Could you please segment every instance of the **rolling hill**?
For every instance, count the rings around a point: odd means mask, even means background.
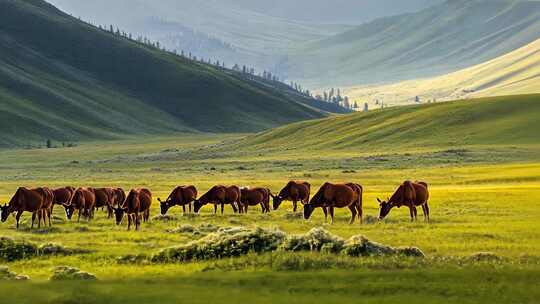
[[[110,33],[79,21],[42,0],[7,0],[0,2],[0,130],[0,146],[27,144],[36,141],[43,142],[45,138],[68,141],[101,138],[114,138],[128,134],[158,134],[187,131],[218,132],[250,132],[300,120],[324,117],[327,112],[317,108],[320,103],[271,84],[254,81],[212,66],[191,61]]]
[[[540,128],[540,94],[488,98],[413,106],[399,107],[296,123],[247,137],[236,144],[243,148],[258,151],[283,151],[287,150],[308,151],[326,150],[383,151],[396,152],[396,146],[400,149],[410,148],[414,149],[434,147],[458,147],[470,145],[491,145],[540,144],[540,139],[537,132]]]
[[[359,87],[347,89],[344,93],[353,98],[367,102],[372,105],[375,100],[383,101],[387,105],[400,105],[414,103],[414,97],[419,96],[422,101],[433,100],[441,101],[480,97],[540,93],[540,38],[532,43],[500,57],[478,65],[439,77],[406,81],[388,85]]]
[[[415,13],[377,19],[340,34],[304,45],[290,55],[288,72],[290,77],[312,87],[326,87],[334,85],[346,86],[373,83],[389,82],[442,75],[493,59],[534,41],[540,37],[540,1],[516,0],[448,0],[443,3]]]

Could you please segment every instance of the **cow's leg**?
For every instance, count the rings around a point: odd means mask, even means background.
[[[417,221],[417,210],[416,206],[413,207],[414,213],[414,220]]]
[[[36,212],[33,212],[32,214],[32,218],[31,229],[33,229],[36,216]]]
[[[214,204],[214,214],[217,214],[217,207],[218,209],[217,205],[218,204]]]
[[[79,209],[78,210],[78,216],[77,221],[79,224],[81,215],[83,209],[81,208]]]
[[[182,205],[183,210],[183,214],[186,214],[186,206],[184,205]]]
[[[17,231],[19,227],[20,218],[23,212],[24,211],[18,211],[16,215],[16,227]]]
[[[188,205],[188,209],[190,214],[192,213],[192,203],[191,201]]]
[[[414,207],[410,206],[409,206],[411,221],[412,223],[414,220]]]
[[[137,231],[139,230],[140,222],[140,216],[138,212],[136,212],[135,215],[135,228],[136,226],[135,230]]]
[[[52,205],[50,210],[49,208],[47,211],[47,212],[49,224],[49,227],[52,227],[51,217],[52,213]]]
[[[128,225],[127,229],[129,232],[131,225],[132,218],[131,214],[127,214],[128,221]]]
[[[225,214],[224,213],[224,203],[221,203],[221,215]],[[234,203],[230,204],[233,206],[234,206]]]
[[[328,214],[328,210],[326,206],[323,206],[322,209],[325,216],[325,223],[327,222]]]
[[[293,212],[295,212],[296,214],[297,210],[297,201],[295,200],[293,200]]]
[[[238,203],[238,207],[237,206],[237,202],[233,202],[232,204],[231,202],[231,206],[232,208],[234,213],[238,213],[239,211],[239,210],[238,208],[239,208],[241,208],[240,205],[240,203]]]
[[[356,217],[357,211],[355,205],[351,205],[350,207],[349,205],[349,208],[351,212],[352,216],[351,217],[350,223],[348,224],[353,224]]]
[[[358,217],[360,224],[363,224],[363,213],[362,206],[359,204],[357,204],[356,207],[358,213]]]
[[[427,219],[428,224],[430,221],[430,211],[427,201],[424,205],[425,211],[425,216]]]
[[[334,222],[334,208],[335,207],[331,206],[329,208],[329,213],[331,217],[331,223],[333,226]]]

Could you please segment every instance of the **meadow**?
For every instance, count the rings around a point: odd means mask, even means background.
[[[100,210],[92,222],[66,222],[62,208],[56,207],[53,227],[29,230],[29,214],[25,214],[22,229],[15,231],[13,218],[0,225],[0,235],[41,244],[51,242],[91,251],[86,254],[32,258],[3,263],[15,272],[30,275],[30,283],[13,282],[0,285],[2,300],[11,303],[87,303],[103,301],[114,303],[132,299],[144,302],[159,301],[165,303],[218,301],[228,303],[250,302],[269,303],[284,300],[300,303],[326,301],[392,303],[409,296],[423,302],[535,302],[539,295],[536,287],[540,274],[540,233],[538,228],[540,189],[540,159],[537,145],[531,144],[449,147],[442,144],[425,149],[410,147],[390,152],[374,149],[294,149],[278,151],[269,147],[254,151],[242,145],[244,134],[217,135],[194,134],[169,137],[153,137],[104,142],[86,142],[75,147],[51,149],[4,150],[0,154],[0,202],[7,202],[18,186],[94,186],[149,187],[153,192],[152,217],[159,215],[158,197],[165,198],[175,185],[195,184],[201,194],[215,184],[235,184],[241,186],[266,186],[276,192],[291,179],[309,180],[315,190],[325,181],[353,181],[364,185],[364,224],[348,225],[349,210],[337,210],[336,224],[326,223],[320,209],[309,222],[292,212],[291,204],[286,202],[276,211],[263,215],[257,206],[246,215],[236,215],[227,207],[224,215],[214,215],[212,206],[204,207],[200,215],[183,216],[178,206],[169,211],[170,218],[155,217],[138,232],[126,230],[126,225],[118,226]],[[167,247],[189,242],[203,236],[196,233],[167,231],[186,224],[196,227],[209,224],[220,227],[255,226],[280,229],[288,233],[304,233],[315,227],[321,227],[343,238],[361,234],[371,240],[393,246],[418,246],[426,255],[425,259],[386,257],[351,258],[328,253],[294,253],[274,252],[220,260],[157,264],[119,261],[119,257],[130,255],[149,255]],[[409,221],[408,210],[395,209],[384,222],[377,222],[378,209],[376,197],[385,198],[405,179],[425,180],[430,183],[431,223]],[[99,280],[95,282],[48,282],[53,266],[70,265],[95,274]],[[470,256],[480,252],[490,252],[495,258],[476,260]],[[28,286],[32,286],[32,294],[27,293]]]

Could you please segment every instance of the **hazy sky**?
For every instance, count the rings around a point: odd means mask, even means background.
[[[208,6],[214,4],[220,7],[227,6],[232,9],[246,9],[261,13],[284,18],[304,21],[330,23],[347,23],[356,24],[371,20],[379,17],[417,11],[421,9],[445,1],[443,0],[307,0],[201,0],[91,0],[47,0],[62,9],[74,15],[104,23],[110,23],[114,20],[108,20],[115,18],[121,23],[127,21],[122,19],[134,14],[143,13],[150,15],[157,11],[182,9],[183,6]]]

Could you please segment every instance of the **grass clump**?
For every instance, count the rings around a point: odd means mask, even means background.
[[[149,263],[148,256],[144,254],[135,254],[137,255],[131,254],[127,254],[129,255],[120,256],[116,258],[116,262],[119,264],[124,265],[131,265],[135,264],[140,265]]]
[[[287,251],[309,251],[340,252],[344,244],[344,240],[322,228],[318,227],[312,229],[308,232],[304,234],[292,235],[288,236],[281,245],[280,249]]]
[[[240,227],[233,227],[229,228],[221,228],[217,232],[211,233],[197,241],[193,241],[183,245],[166,248],[152,256],[152,261],[160,263],[199,260],[218,259],[228,257],[234,257],[244,255],[250,252],[268,252],[277,249],[285,237],[285,233],[279,230],[264,229],[259,227],[252,228]]]
[[[176,216],[170,215],[162,215],[160,214],[153,217],[152,216],[152,221],[163,222],[167,222],[178,221],[178,219]]]
[[[29,277],[25,275],[20,275],[12,271],[11,272],[7,266],[0,266],[0,281],[3,280],[29,280]]]
[[[87,253],[91,252],[89,250],[74,248],[69,248],[57,243],[47,243],[43,244],[38,247],[38,251],[39,255],[65,256],[69,256],[70,255]]]
[[[498,262],[502,261],[502,258],[495,254],[496,253],[488,252],[479,252],[471,255],[465,258],[466,263],[467,262],[480,263],[485,262],[487,263]]]
[[[10,262],[33,257],[38,254],[38,250],[37,246],[31,243],[15,241],[13,239],[6,237],[0,237],[0,260],[4,260]]]
[[[419,249],[415,247],[400,247],[396,248],[375,242],[371,241],[363,236],[359,235],[352,237],[346,241],[343,247],[342,253],[349,256],[373,256],[396,255],[401,255],[415,257],[425,257],[424,253]]]
[[[51,281],[55,281],[76,280],[97,280],[97,277],[93,274],[87,272],[81,271],[77,268],[68,266],[58,266],[54,268],[53,274],[50,278]]]

